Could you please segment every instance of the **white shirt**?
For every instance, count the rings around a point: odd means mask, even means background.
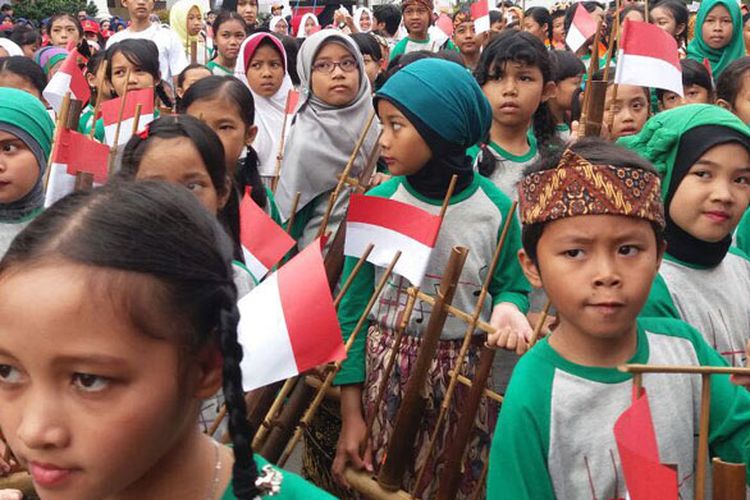
[[[153,24],[144,31],[134,32],[129,28],[116,33],[110,37],[107,43],[107,48],[118,42],[128,39],[145,39],[150,40],[155,43],[159,51],[159,64],[162,80],[172,87],[173,78],[177,77],[188,64],[185,50],[178,36],[172,31],[157,24]]]

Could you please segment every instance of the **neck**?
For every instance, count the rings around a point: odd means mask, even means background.
[[[553,102],[551,99],[548,103],[549,108],[554,118],[556,124],[561,124],[565,123],[565,118],[566,111]]]
[[[228,59],[220,53],[219,53],[215,59],[216,63],[228,69],[233,69],[236,63],[236,57],[233,61]]]
[[[530,123],[528,122],[518,125],[505,125],[493,120],[490,132],[490,140],[510,153],[514,155],[521,156],[529,151],[529,146],[527,134]]]
[[[414,41],[426,41],[428,38],[428,34],[426,31],[422,33],[410,32],[409,33],[409,38]]]
[[[582,331],[561,317],[559,326],[550,337],[549,343],[559,354],[567,360],[583,366],[613,368],[625,363],[631,359],[637,350],[637,327],[635,321],[624,331],[620,335],[610,338],[600,338]]]
[[[472,69],[476,68],[479,62],[480,56],[480,52],[478,51],[474,53],[461,53],[462,60],[467,68]]]
[[[135,17],[131,17],[131,23],[129,27],[130,31],[137,32],[144,31],[150,27],[151,23],[148,17],[141,19]]]

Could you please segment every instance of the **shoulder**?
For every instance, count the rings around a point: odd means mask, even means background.
[[[700,332],[688,323],[679,319],[664,317],[648,317],[644,318],[638,318],[638,323],[647,333],[670,337],[686,339],[694,343],[703,340]]]
[[[746,264],[750,265],[750,256],[746,252],[746,250],[731,245],[727,256],[733,256],[741,261]]]
[[[504,193],[489,179],[477,173],[475,173],[479,180],[478,181],[479,185],[478,190],[482,191],[504,215],[508,212],[512,204],[512,202],[508,196]]]

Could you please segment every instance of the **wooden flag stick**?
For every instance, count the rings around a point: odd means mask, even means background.
[[[60,112],[57,116],[57,120],[54,133],[50,156],[48,160],[44,178],[44,188],[46,193],[49,182],[50,175],[52,167],[52,160],[55,158],[58,147],[59,137],[61,133],[66,127],[71,104],[71,92],[66,92],[62,102]]]
[[[304,430],[310,423],[327,392],[341,368],[343,361],[337,361],[334,365],[333,369],[329,371],[321,387],[317,392],[313,401],[310,405],[296,428],[291,440],[287,445],[278,462],[278,466],[283,467],[301,438]],[[347,355],[357,336],[368,319],[369,313],[374,306],[382,291],[390,278],[394,268],[401,256],[401,251],[397,251],[377,285],[372,295],[355,328],[350,335],[345,345]]]
[[[334,308],[338,309],[341,301],[351,286],[354,280],[369,256],[375,246],[371,242],[366,248],[364,252],[355,265],[353,269],[340,289],[334,301]]]
[[[142,104],[140,103],[136,105],[136,107],[134,117],[133,127],[132,128],[131,135],[135,135],[138,131],[139,130],[139,126],[140,118],[142,110]]]
[[[470,347],[477,323],[485,305],[489,287],[492,282],[507,236],[511,224],[515,217],[517,202],[514,200],[505,219],[501,233],[485,278],[476,301],[473,313],[465,331],[462,343],[457,356],[454,372],[450,379],[439,411],[437,420],[432,432],[423,464],[419,471],[412,495],[416,492],[421,483],[428,466],[445,418],[451,405],[454,392],[464,361]]]
[[[538,320],[532,333],[532,337],[529,340],[529,348],[533,347],[537,341],[546,320],[548,316],[549,310],[551,306],[551,301],[550,303],[549,298],[546,302],[542,312],[538,319]]]
[[[92,118],[92,124],[89,133],[89,138],[93,140],[96,128],[97,117],[100,111],[103,100],[105,77],[107,66],[107,60],[104,59],[97,70],[97,93]]]
[[[448,314],[456,317],[468,323],[472,317],[471,315],[451,305],[445,304],[442,306]],[[415,288],[409,288],[406,293],[415,296],[429,305],[434,306],[437,300],[432,296],[421,291]],[[477,328],[489,334],[495,333],[496,329],[488,323],[480,320],[476,324]]]
[[[590,99],[591,89],[591,82],[593,78],[595,63],[595,57],[598,65],[598,47],[602,22],[600,19],[597,23],[597,30],[594,39],[592,49],[591,47],[592,54],[587,71],[587,78],[584,90],[582,109],[582,114],[580,118],[580,124],[583,125],[586,123],[587,113]]]
[[[291,234],[296,215],[297,210],[301,196],[301,192],[297,191],[293,200],[289,218],[287,222],[287,234]]]
[[[603,76],[603,81],[608,81],[609,74],[615,46],[619,39],[619,0],[617,2],[618,7],[616,9],[613,24],[610,29],[609,43]]]
[[[284,115],[281,132],[281,136],[277,153],[274,177],[272,181],[272,192],[275,193],[278,185],[283,157],[285,142],[286,130],[289,112],[287,113],[289,107],[291,96],[293,95],[294,89],[290,89],[288,92],[285,104]]]
[[[709,445],[708,441],[709,435],[710,407],[711,392],[710,383],[710,374],[702,374],[701,398],[699,428],[699,435],[695,485],[695,500],[703,500],[705,495],[706,475],[706,471],[709,458]]]
[[[448,188],[445,195],[439,214],[441,221],[442,226],[442,221],[446,213],[455,189],[457,182],[457,175],[454,174],[451,178]]]
[[[741,375],[750,375],[750,368],[742,367],[709,366],[673,365],[657,365],[635,364],[627,364],[617,367],[620,371],[628,373],[666,373],[671,374],[675,373],[688,374],[706,374],[713,375],[718,374]]]
[[[129,68],[126,73],[125,80],[126,89],[124,95],[122,96],[115,129],[115,134],[110,151],[110,156],[108,164],[108,176],[111,176],[114,170],[114,163],[119,140],[119,136],[128,92],[127,87],[130,77],[131,71]]]

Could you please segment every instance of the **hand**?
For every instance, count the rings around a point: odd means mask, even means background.
[[[490,325],[496,329],[495,333],[489,334],[486,342],[489,347],[495,348],[499,348],[515,352],[520,355],[524,354],[528,349],[528,342],[533,332],[524,314],[520,312],[514,304],[508,303],[499,303],[494,307],[490,321]]]
[[[23,494],[20,490],[10,489],[2,489],[0,492],[0,500],[23,500]]]
[[[387,174],[381,173],[380,174],[379,172],[374,174],[370,182],[370,188],[377,186],[385,182],[391,178],[391,176]]]
[[[750,390],[750,375],[731,375],[730,380],[734,383],[738,385],[744,386],[746,389]],[[747,360],[750,360],[750,340],[747,341],[746,348],[746,360]],[[746,361],[746,366],[748,362]]]
[[[364,438],[366,431],[366,424],[361,415],[342,418],[342,426],[332,467],[332,472],[335,479],[338,483],[348,488],[350,487],[344,476],[345,469],[350,466],[357,470],[365,470],[369,472],[373,472],[371,443],[369,440],[363,456],[360,456],[360,446]]]

